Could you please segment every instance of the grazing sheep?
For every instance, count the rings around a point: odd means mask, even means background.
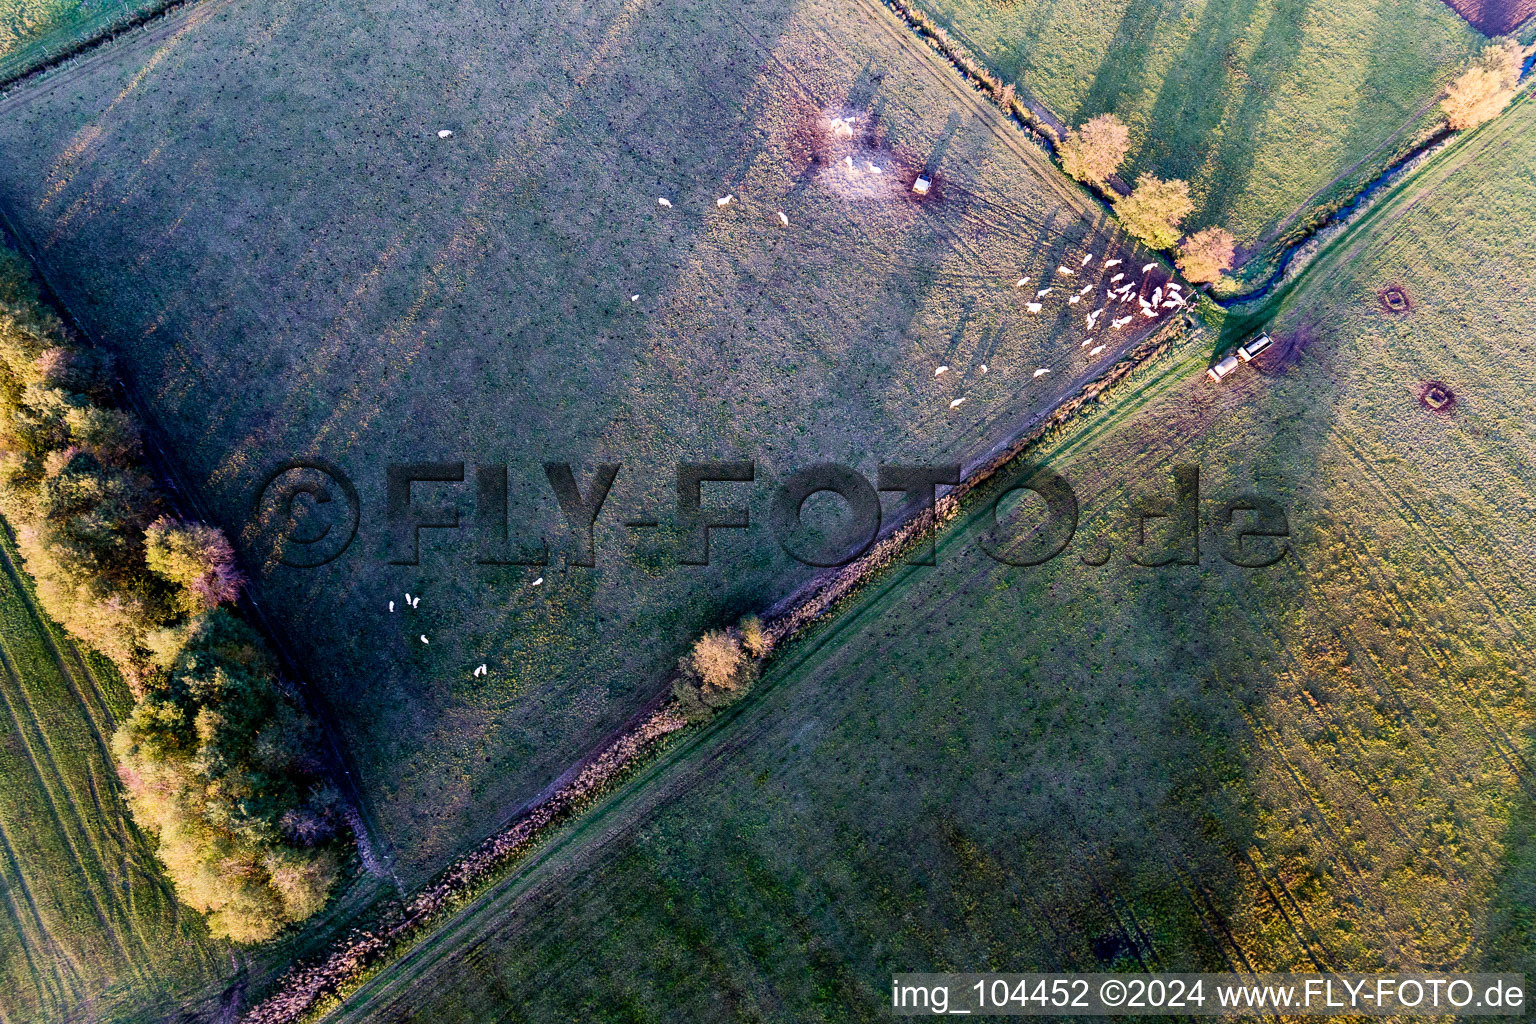
[[[531,585],[535,587],[542,585],[545,579],[541,576],[534,580]]]
[[[393,601],[388,602],[388,609],[390,613],[393,613],[395,609],[395,605]]]
[[[412,596],[409,592],[405,592],[405,602],[409,607],[411,604]]]
[[[789,226],[789,221],[786,214],[782,211],[778,211],[777,215],[781,225],[786,227]]]
[[[634,294],[630,297],[632,302],[637,302],[641,295],[637,294]]]
[[[1155,319],[1158,315],[1156,311],[1150,308],[1142,308],[1141,313],[1148,318]]]
[[[1111,278],[1111,283],[1114,283],[1120,281],[1125,278],[1126,275],[1124,273],[1120,273],[1115,275]]]
[[[845,156],[844,161],[845,165],[852,171],[856,173],[856,170],[852,156]]]
[[[730,204],[734,200],[734,196],[730,194],[717,199],[717,207],[723,208]]]
[[[1113,319],[1110,326],[1115,329],[1119,329],[1132,320],[1134,316],[1125,316],[1125,317]]]
[[[1032,377],[1036,379],[1051,372],[1050,368],[1044,367],[1034,370]]]
[[[948,371],[949,367],[946,365],[940,365],[935,371],[935,377],[939,376],[943,374]]]
[[[1085,295],[1089,292],[1093,290],[1094,286],[1095,285],[1089,284],[1078,290],[1078,295]]]
[[[1067,277],[1075,276],[1075,272],[1066,266],[1058,266],[1057,273],[1063,276],[1069,276]]]
[[[1182,291],[1182,286],[1178,283],[1174,281],[1167,282],[1167,287],[1172,291]]]
[[[1031,313],[1039,313],[1043,307],[1042,303],[1036,302],[1030,302],[1026,304],[1026,309]]]
[[[983,363],[979,367],[979,371],[981,374],[985,374],[988,372],[988,368],[987,364]]]
[[[425,644],[429,644],[429,640],[425,634],[421,634],[419,639],[421,643]]]
[[[1080,344],[1080,348],[1086,347],[1095,339],[1091,336],[1084,339]]]
[[[659,205],[663,207],[670,208],[674,205],[672,203],[669,199],[662,197],[657,200]]]
[[[477,677],[488,675],[488,670],[487,665],[482,664],[476,668],[473,675]]]
[[[1155,289],[1151,300],[1154,305],[1161,302],[1163,293],[1163,289],[1159,287]]]
[[[1153,269],[1157,265],[1154,263],[1149,263],[1142,266],[1141,271],[1144,274]]]
[[[1069,304],[1077,304],[1081,299],[1081,295],[1073,295],[1068,298]]]
[[[1016,282],[1015,287],[1021,287],[1029,283],[1031,277],[1027,276],[1022,277]]]
[[[418,607],[422,597],[418,596],[413,599],[410,606],[414,609]]]
[[[1051,293],[1053,289],[1048,287],[1037,291],[1037,297],[1043,297],[1047,296]]]
[[[1123,263],[1122,259],[1117,258],[1105,262],[1104,266],[1107,268],[1112,268]]]
[[[874,174],[881,174],[882,170],[879,166],[872,162],[866,161],[866,166],[869,171]]]
[[[1106,346],[1101,344],[1091,349],[1088,354],[1090,358],[1098,355],[1104,350]]]
[[[966,400],[965,396],[952,401],[948,407],[952,410],[957,408]]]
[[[445,140],[451,138],[454,134],[452,130],[442,129],[437,134],[439,139]]]
[[[1174,299],[1167,299],[1162,304],[1163,308],[1168,309],[1177,308],[1181,303]]]
[[[1080,266],[1085,267],[1094,259],[1094,255],[1092,253],[1088,253],[1083,256]]]

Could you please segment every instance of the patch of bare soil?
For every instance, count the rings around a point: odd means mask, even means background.
[[[1391,284],[1381,290],[1376,294],[1381,312],[1397,315],[1406,314],[1413,309],[1412,299],[1405,287],[1400,284]]]
[[[922,202],[937,202],[943,199],[942,176],[926,170],[920,161],[886,144],[870,112],[845,109],[830,109],[817,112],[809,123],[796,133],[796,142],[808,149],[817,180],[837,194],[851,199]],[[920,178],[927,183],[919,190],[915,188]]]
[[[1508,34],[1525,21],[1536,14],[1536,0],[1443,0],[1449,7],[1485,36],[1493,37]]]
[[[1422,381],[1415,390],[1421,407],[1435,415],[1448,416],[1453,415],[1457,402],[1457,397],[1450,387],[1439,381]]]
[[[1299,360],[1303,352],[1321,336],[1314,324],[1302,322],[1289,331],[1272,334],[1272,345],[1254,359],[1251,365],[1261,374],[1269,376],[1280,376]]]

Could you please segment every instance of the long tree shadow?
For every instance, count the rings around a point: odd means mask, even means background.
[[[1100,113],[1115,111],[1120,98],[1140,94],[1145,87],[1157,28],[1170,7],[1171,0],[1132,0],[1126,5],[1106,53],[1082,102],[1073,113],[1073,123],[1078,124]]]

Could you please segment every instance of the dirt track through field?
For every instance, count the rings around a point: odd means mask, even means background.
[[[1495,37],[1511,33],[1522,24],[1536,14],[1536,0],[1444,0],[1445,4],[1487,37]]]

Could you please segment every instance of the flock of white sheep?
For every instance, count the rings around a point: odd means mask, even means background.
[[[1089,358],[1098,357],[1108,346],[1105,334],[1094,334],[1100,327],[1100,318],[1110,313],[1106,331],[1119,331],[1132,322],[1138,312],[1150,320],[1188,304],[1181,285],[1171,279],[1154,287],[1149,297],[1145,292],[1157,263],[1147,263],[1141,267],[1139,279],[1131,280],[1127,272],[1117,272],[1103,285],[1106,289],[1101,305],[1085,315],[1087,335],[1080,344]],[[1039,315],[1044,311],[1048,298],[1058,293],[1064,294],[1067,306],[1079,305],[1099,286],[1090,283],[1075,289],[1071,283],[1063,283],[1084,274],[1097,257],[1090,252],[1083,255],[1076,269],[1063,263],[1054,271],[1059,283],[1035,282],[1031,275],[1020,276],[1013,285],[1015,289],[1025,288],[1033,283],[1041,285],[1024,305],[1028,314]],[[1134,301],[1139,306],[1124,316],[1113,316],[1118,307],[1128,305]],[[1123,264],[1122,258],[1104,260],[1102,266],[1105,272]],[[1051,367],[1039,367],[1033,371],[1032,380],[1051,374]],[[966,399],[962,397],[950,402],[950,409],[958,408]],[[936,376],[949,370],[946,365],[936,370]],[[980,371],[985,373],[987,368],[983,363]]]

